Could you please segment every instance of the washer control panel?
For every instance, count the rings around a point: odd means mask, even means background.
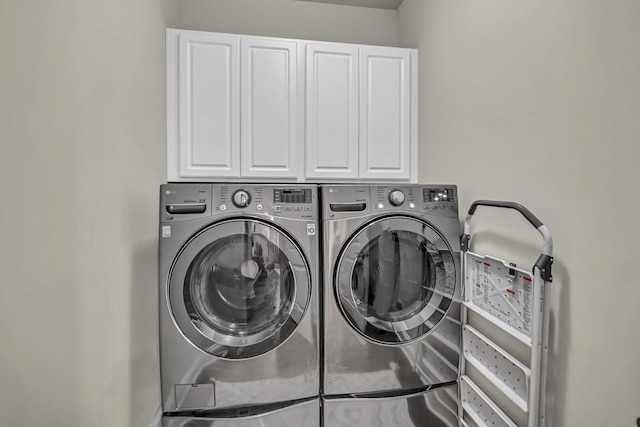
[[[195,184],[191,183],[179,184],[161,184],[160,191],[160,222],[171,222],[182,221],[224,214],[261,214],[273,217],[313,220],[319,218],[318,205],[318,190],[316,186],[292,184],[287,186],[270,184],[258,185],[224,184]]]
[[[301,185],[280,186],[274,185],[246,185],[224,184],[213,184],[213,213],[231,213],[235,212],[244,214],[251,213],[258,213],[281,217],[308,219],[317,218],[317,188]]]

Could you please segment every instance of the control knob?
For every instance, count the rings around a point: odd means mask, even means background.
[[[245,190],[238,190],[233,194],[232,199],[233,204],[238,208],[243,208],[247,207],[250,203],[251,199],[250,194]]]
[[[405,200],[405,196],[403,192],[400,190],[395,189],[397,190],[392,190],[389,194],[388,198],[391,205],[395,206],[399,206],[403,204]]]

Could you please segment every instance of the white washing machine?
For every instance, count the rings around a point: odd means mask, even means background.
[[[459,370],[461,332],[460,315],[460,227],[455,186],[399,185],[321,185],[324,269],[324,367],[322,388],[325,426],[382,426],[390,424],[404,426],[425,425],[457,425],[457,381]]]
[[[163,426],[283,426],[283,420],[305,418],[305,426],[314,427],[320,424],[319,393],[318,249],[318,206],[317,187],[310,185],[170,184],[160,187],[160,248],[159,269],[161,382]]]

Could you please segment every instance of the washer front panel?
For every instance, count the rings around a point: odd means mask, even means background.
[[[198,348],[212,355],[230,359],[246,359],[268,352],[283,343],[293,332],[302,318],[308,306],[311,294],[311,283],[309,267],[298,245],[283,231],[268,223],[255,219],[232,219],[213,224],[196,235],[187,242],[176,258],[169,274],[167,302],[177,327],[189,342]]]
[[[338,305],[349,324],[366,339],[380,344],[397,345],[415,341],[432,331],[445,315],[453,299],[456,283],[456,269],[451,249],[443,237],[429,223],[413,217],[396,215],[380,218],[369,223],[354,234],[346,244],[336,264],[334,284]]]

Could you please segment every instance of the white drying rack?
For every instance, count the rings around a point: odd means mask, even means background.
[[[462,337],[463,355],[460,368],[460,403],[458,413],[460,426],[495,426],[518,427],[497,403],[488,396],[466,373],[466,368],[469,364],[527,416],[527,427],[544,426],[545,412],[545,397],[549,326],[549,284],[552,280],[551,272],[553,243],[549,229],[525,207],[517,203],[483,200],[472,203],[464,223],[464,231],[461,242],[463,272]],[[502,260],[486,255],[479,255],[468,250],[471,237],[471,220],[478,206],[514,209],[521,213],[542,235],[544,240],[542,252],[531,271],[522,270]],[[509,338],[523,343],[530,352],[530,357],[526,364],[467,323],[469,310],[488,321],[488,327],[504,331]]]

